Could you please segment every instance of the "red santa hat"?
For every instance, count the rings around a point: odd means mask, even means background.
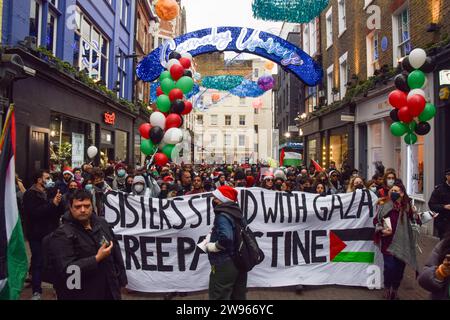
[[[212,192],[213,196],[220,200],[220,201],[225,203],[228,202],[237,202],[237,198],[238,194],[237,190],[229,186],[225,185],[221,186],[214,191]]]

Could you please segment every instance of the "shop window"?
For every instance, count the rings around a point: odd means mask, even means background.
[[[115,133],[115,161],[119,162],[120,161],[127,162],[128,156],[127,158],[128,152],[128,136],[127,132],[116,130]]]
[[[413,168],[412,166],[413,171],[412,182],[413,182],[412,189],[414,195],[420,195],[424,193],[424,140],[424,136],[418,136],[418,142],[412,146],[412,162]]]
[[[137,164],[141,165],[143,162],[141,158],[141,155],[143,155],[141,152],[140,148],[141,140],[141,136],[139,133],[135,133],[134,140],[134,152],[135,160],[136,164]]]
[[[330,161],[334,161],[336,163],[336,167],[340,170],[341,170],[348,159],[348,134],[342,134],[340,135],[331,135],[330,138]]]
[[[308,150],[307,159],[307,163],[310,163],[312,159],[313,160],[316,160],[317,148],[317,140],[315,139],[313,140],[309,140],[308,143]]]
[[[376,162],[383,161],[383,157],[382,150],[383,152],[382,139],[382,126],[380,122],[370,125],[370,130],[369,139],[371,139],[371,143],[370,144],[371,148],[370,153],[370,161],[374,166]]]

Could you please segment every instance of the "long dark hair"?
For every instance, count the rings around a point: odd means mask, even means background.
[[[437,260],[441,263],[443,262],[447,254],[450,254],[450,232],[447,232],[444,237],[441,243],[441,245],[439,255],[439,260]]]
[[[393,186],[393,187],[395,186],[399,187],[401,191],[404,195],[401,202],[401,205],[403,209],[410,209],[411,207],[412,200],[408,195],[406,189],[406,188],[403,183],[399,180],[396,180],[396,181]]]

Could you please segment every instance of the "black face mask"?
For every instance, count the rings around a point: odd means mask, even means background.
[[[132,184],[128,184],[127,182],[126,187],[126,192],[130,193],[131,191],[132,193]]]
[[[395,202],[401,197],[400,193],[394,192],[392,192],[390,196],[391,200],[394,202]]]
[[[167,198],[168,192],[168,190],[161,190],[160,195],[159,197],[163,199]]]
[[[282,185],[280,184],[275,184],[275,189],[279,191],[281,191],[281,189]]]
[[[356,188],[354,189],[363,189],[363,185],[358,185],[354,187]]]

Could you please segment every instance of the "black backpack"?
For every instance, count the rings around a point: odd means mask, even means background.
[[[264,252],[260,249],[254,234],[248,226],[243,224],[241,219],[234,218],[227,214],[222,213],[226,218],[230,220],[233,226],[234,234],[234,254],[232,258],[235,265],[238,270],[244,272],[248,272],[252,270],[255,266],[261,263],[264,259]]]

